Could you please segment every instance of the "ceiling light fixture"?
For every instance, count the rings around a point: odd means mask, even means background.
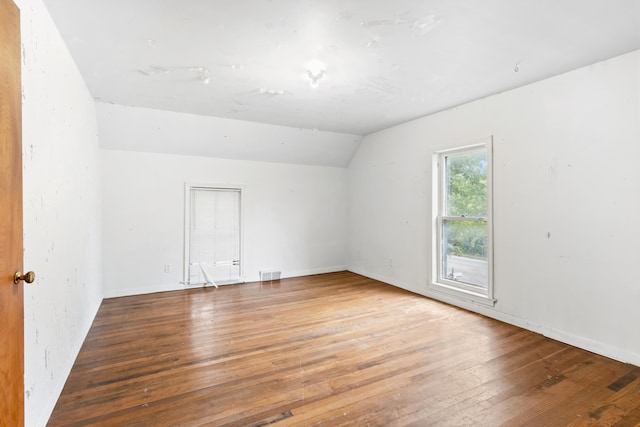
[[[310,81],[310,86],[315,89],[319,86],[319,81],[324,77],[326,69],[326,65],[321,61],[315,59],[306,64],[307,76]]]

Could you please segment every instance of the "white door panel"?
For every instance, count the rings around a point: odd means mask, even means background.
[[[187,281],[190,285],[211,283],[216,284],[239,282],[241,278],[241,223],[240,219],[241,199],[241,191],[237,189],[229,189],[198,187],[189,188],[187,240],[188,244],[185,249],[188,253],[188,274]]]

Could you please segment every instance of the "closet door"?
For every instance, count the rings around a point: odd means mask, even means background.
[[[190,191],[188,251],[188,284],[192,285],[203,284],[221,284],[236,283],[241,281],[241,232],[240,228],[241,190],[199,187],[191,187]]]

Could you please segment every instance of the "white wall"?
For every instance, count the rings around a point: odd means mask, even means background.
[[[96,106],[100,133],[100,145],[104,149],[202,156],[221,158],[324,166],[347,167],[363,136],[350,134],[289,127],[222,118],[97,102]]]
[[[40,0],[16,1],[21,10],[23,57],[22,72],[23,90],[24,260],[25,269],[36,271],[37,282],[25,286],[25,420],[27,426],[44,426],[48,419],[102,299],[100,259],[101,244],[100,239],[99,154],[94,102],[49,15]]]
[[[469,308],[605,355],[640,365],[640,341],[638,337],[640,289],[637,265],[640,258],[640,229],[637,218],[640,206],[640,52],[635,52],[373,134],[365,138],[349,167],[349,268],[353,271]],[[498,301],[494,309],[442,297],[427,288],[430,258],[431,155],[434,150],[463,144],[493,134],[494,140],[495,295]]]
[[[243,186],[244,256],[244,272],[246,281],[258,281],[258,271],[279,267],[285,277],[344,270],[346,266],[347,234],[347,168],[309,166],[124,151],[102,150],[103,215],[103,278],[105,297],[185,288],[179,283],[182,278],[184,226],[184,182]],[[163,272],[165,263],[173,266],[170,273]]]

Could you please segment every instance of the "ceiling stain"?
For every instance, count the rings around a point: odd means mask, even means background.
[[[141,74],[149,77],[149,76],[166,74],[170,73],[170,70],[163,67],[154,66],[150,66],[149,68],[145,70],[137,69],[136,71]]]

